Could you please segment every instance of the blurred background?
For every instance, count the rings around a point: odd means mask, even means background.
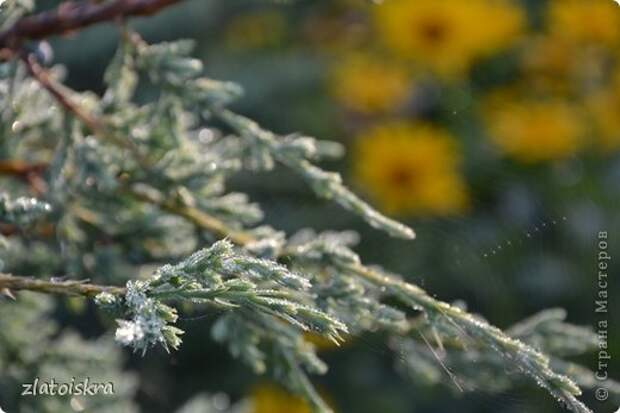
[[[565,307],[572,323],[595,326],[594,300],[597,289],[597,235],[601,230],[609,233],[610,274],[610,353],[620,359],[618,285],[615,281],[620,255],[620,7],[611,0],[386,0],[381,4],[358,0],[268,2],[258,0],[189,0],[154,17],[131,23],[150,42],[188,37],[197,40],[197,52],[211,77],[241,83],[246,94],[235,107],[277,133],[299,132],[342,142],[349,149],[345,160],[324,166],[342,172],[347,183],[382,211],[411,225],[419,235],[414,242],[397,241],[366,227],[358,218],[315,198],[297,178],[284,169],[261,176],[239,176],[231,186],[248,193],[266,209],[268,223],[289,232],[308,226],[320,229],[356,229],[363,236],[358,251],[365,260],[404,275],[445,301],[463,300],[470,311],[482,314],[492,323],[504,328],[544,308]],[[337,412],[375,413],[428,412],[555,412],[561,409],[542,391],[525,382],[508,392],[461,394],[447,377],[442,386],[430,386],[398,375],[395,358],[379,336],[356,337],[342,349],[326,348],[321,352],[331,368],[326,377],[315,377],[316,383]],[[182,349],[170,356],[153,350],[144,358],[128,354],[127,368],[138,373],[137,401],[144,411],[170,412],[199,392],[228,394],[231,400],[253,399],[256,413],[308,413],[307,407],[272,383],[254,375],[209,338],[209,316],[180,321],[186,332]],[[98,26],[76,35],[52,40],[56,62],[68,66],[68,85],[79,90],[103,91],[102,74],[116,47],[117,31],[111,26]],[[95,336],[100,330],[91,311],[68,306],[60,318]],[[598,412],[614,412],[618,405],[600,404],[588,393],[584,399]],[[595,370],[596,354],[577,360]],[[620,379],[620,363],[612,361],[610,375]],[[51,8],[60,2],[39,0],[39,9]],[[148,100],[153,91],[142,87],[138,98]]]

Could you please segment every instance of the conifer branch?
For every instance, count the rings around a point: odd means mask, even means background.
[[[415,239],[415,233],[411,228],[380,213],[357,196],[342,183],[342,179],[339,174],[325,171],[311,163],[309,158],[316,157],[318,152],[316,142],[297,139],[282,140],[274,134],[262,128],[252,120],[226,109],[215,108],[211,110],[241,136],[252,140],[258,146],[273,156],[276,160],[301,176],[318,196],[335,201],[343,207],[363,217],[366,222],[373,227],[382,230],[395,237],[407,239]]]
[[[591,412],[588,408],[575,397],[582,393],[578,386],[569,378],[555,372],[551,368],[549,358],[523,342],[509,336],[498,328],[458,308],[434,298],[421,288],[358,263],[348,263],[341,266],[343,270],[354,274],[373,284],[386,289],[405,304],[423,312],[430,319],[443,319],[452,324],[470,338],[477,339],[498,353],[507,362],[515,366],[524,374],[529,376],[558,399],[563,401],[573,411],[581,413]],[[177,213],[201,228],[211,232],[218,236],[225,236],[242,247],[257,241],[248,234],[230,228],[215,218],[187,206],[170,208],[163,206],[168,212]],[[415,332],[419,319],[406,330]],[[195,219],[196,215],[206,219]],[[285,255],[286,250],[280,254]]]
[[[144,166],[148,164],[146,160],[131,141],[119,137],[115,134],[111,132],[105,123],[96,117],[81,108],[72,98],[70,94],[71,91],[63,85],[55,81],[39,63],[34,55],[22,52],[20,56],[30,75],[39,82],[42,87],[49,92],[52,97],[58,102],[61,107],[74,116],[92,133],[99,138],[106,139],[123,148],[130,150],[136,160]]]
[[[112,0],[99,3],[88,1],[65,1],[55,9],[24,17],[19,20],[11,27],[0,34],[0,50],[5,49],[17,50],[25,40],[34,40],[43,39],[55,35],[70,33],[98,23],[110,21],[120,18],[151,15],[167,7],[178,3],[183,0]]]

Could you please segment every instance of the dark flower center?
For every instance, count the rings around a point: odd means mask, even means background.
[[[414,182],[416,173],[409,167],[404,165],[402,166],[397,166],[392,168],[389,173],[389,179],[391,183],[395,186],[400,187],[409,187]]]
[[[438,20],[432,20],[434,21],[429,21],[422,25],[419,29],[424,39],[430,43],[437,44],[443,42],[447,36],[448,32],[448,27],[442,22]]]

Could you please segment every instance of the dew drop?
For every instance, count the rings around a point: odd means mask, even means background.
[[[81,400],[75,397],[74,397],[70,399],[70,405],[73,411],[77,412],[81,412],[85,411],[85,408]]]

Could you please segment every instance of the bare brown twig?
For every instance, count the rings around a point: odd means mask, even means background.
[[[32,190],[37,196],[43,193],[47,190],[47,186],[45,182],[42,178],[42,175],[48,165],[41,163],[35,163],[29,164],[20,160],[6,159],[4,160],[0,160],[0,175],[7,175],[22,180],[27,183]]]
[[[47,90],[64,109],[72,113],[89,129],[96,134],[103,132],[103,127],[101,123],[79,107],[71,98],[63,86],[55,82],[39,64],[33,55],[26,54],[22,54],[21,59],[24,63],[29,73],[41,86]]]
[[[4,160],[0,160],[0,174],[13,176],[22,179],[27,180],[28,176],[33,175],[31,174],[39,175],[47,168],[47,164],[43,163],[29,163],[19,160],[6,159]]]
[[[111,0],[97,4],[90,1],[66,1],[59,5],[56,9],[21,18],[11,27],[0,34],[0,50],[6,49],[17,50],[25,40],[35,40],[72,32],[98,23],[115,20],[121,18],[135,16],[144,16],[153,14],[164,8],[184,0]]]

